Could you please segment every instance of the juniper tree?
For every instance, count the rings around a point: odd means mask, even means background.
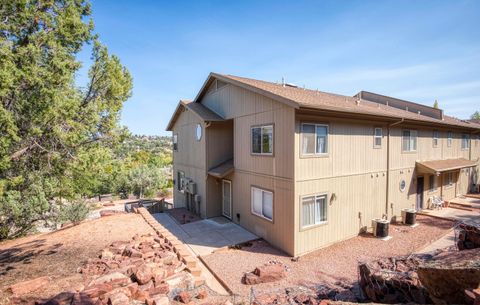
[[[116,56],[110,55],[95,33],[90,4],[82,0],[10,0],[0,2],[0,239],[20,235],[29,230],[35,221],[48,217],[54,198],[75,198],[84,191],[77,181],[83,181],[73,165],[92,152],[99,153],[97,148],[116,139],[119,116],[123,103],[131,95],[132,81],[129,73]],[[75,75],[81,66],[76,54],[87,44],[92,46],[92,64],[89,70],[89,81],[84,89],[75,85]]]

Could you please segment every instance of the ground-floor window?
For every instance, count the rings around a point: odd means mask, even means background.
[[[448,172],[446,175],[446,185],[448,186],[452,186],[454,182],[453,179],[454,181],[453,176],[453,172]]]
[[[327,221],[327,194],[318,194],[320,195],[305,196],[301,198],[301,227],[306,228],[323,223]]]
[[[255,187],[251,187],[251,205],[252,213],[260,217],[264,218],[268,220],[273,221],[273,192],[265,190]]]
[[[178,171],[177,174],[177,182],[176,180],[177,185],[177,189],[178,191],[182,191],[184,186],[183,184],[182,186],[182,183],[185,177],[185,173],[182,171]]]
[[[430,175],[429,178],[429,191],[432,192],[435,190],[435,177],[434,175]]]

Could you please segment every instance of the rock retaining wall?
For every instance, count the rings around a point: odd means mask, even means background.
[[[188,250],[186,245],[175,237],[171,232],[162,225],[149,213],[147,209],[142,207],[140,208],[135,208],[133,212],[139,213],[150,226],[154,229],[156,233],[159,237],[164,239],[165,242],[171,245],[173,250],[177,255],[180,261],[182,261],[186,266],[188,271],[195,277],[195,282],[197,286],[206,282],[201,275],[201,270],[199,266],[196,258],[192,256],[190,250]]]

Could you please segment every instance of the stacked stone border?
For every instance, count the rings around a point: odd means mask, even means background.
[[[164,239],[164,241],[172,246],[173,250],[177,255],[179,260],[183,262],[186,266],[186,268],[194,277],[195,288],[205,284],[205,280],[201,274],[201,269],[198,265],[196,258],[192,256],[190,251],[189,251],[184,243],[179,240],[167,229],[157,221],[155,219],[148,211],[145,207],[141,207],[139,208],[135,208],[133,212],[140,214],[148,224],[152,227],[159,237]]]

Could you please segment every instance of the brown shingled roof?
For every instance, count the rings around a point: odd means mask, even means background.
[[[175,122],[180,114],[183,107],[190,110],[202,120],[208,122],[221,121],[225,120],[220,116],[208,108],[199,103],[194,103],[189,100],[181,100],[178,104],[170,121],[167,126],[167,131],[171,131]]]
[[[258,80],[236,76],[211,73],[201,90],[194,101],[196,102],[200,101],[208,84],[215,78],[244,88],[266,96],[284,103],[296,108],[308,108],[325,110],[339,112],[361,114],[388,118],[401,119],[412,121],[423,122],[467,128],[480,129],[480,124],[457,119],[445,115],[443,120],[430,117],[381,104],[364,100],[357,99],[359,98],[296,87]]]

